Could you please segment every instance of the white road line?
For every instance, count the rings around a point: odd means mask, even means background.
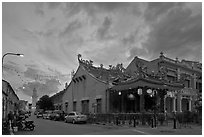
[[[150,134],[144,132],[139,130],[133,129],[132,131],[138,132],[143,134],[150,135]]]

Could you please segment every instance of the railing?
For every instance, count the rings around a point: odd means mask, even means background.
[[[157,114],[151,113],[112,113],[108,114],[88,114],[88,123],[105,124],[119,125],[130,126],[134,127],[137,126],[151,126],[156,123],[157,126],[163,126],[165,122],[166,123],[171,122],[172,124],[173,117],[165,115],[164,113],[155,113]],[[177,113],[176,116],[176,120],[180,125],[194,123],[199,123],[200,119],[200,117],[198,113],[192,112],[183,112],[181,113]]]
[[[91,114],[87,115],[88,117],[88,123],[98,123],[105,124],[110,123],[108,124],[123,125],[127,125],[131,126],[142,125],[151,126],[154,115],[153,113],[112,113],[108,114]],[[157,113],[156,115],[157,119],[157,123],[161,123],[159,124],[162,125],[165,119],[165,117],[163,113]]]

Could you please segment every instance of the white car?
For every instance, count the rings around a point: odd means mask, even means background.
[[[68,122],[74,123],[72,124],[78,123],[82,123],[80,122],[86,123],[87,121],[87,116],[82,114],[78,112],[70,112],[66,117],[65,115],[65,120],[66,124]]]

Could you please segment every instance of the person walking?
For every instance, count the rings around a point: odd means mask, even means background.
[[[8,115],[9,129],[11,131],[13,131],[13,126],[14,116],[12,111],[10,111]]]

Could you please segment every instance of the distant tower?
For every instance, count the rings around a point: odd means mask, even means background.
[[[32,100],[32,109],[35,109],[36,108],[36,104],[38,96],[37,95],[37,91],[34,87],[33,91]]]

